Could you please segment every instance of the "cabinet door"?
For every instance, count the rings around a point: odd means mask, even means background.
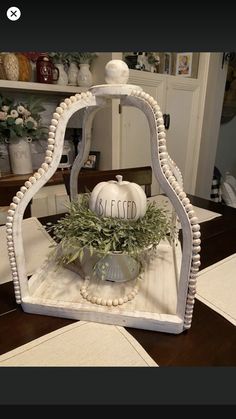
[[[189,193],[194,193],[196,179],[198,160],[198,152],[197,147],[200,130],[198,127],[199,100],[200,86],[198,79],[188,79],[180,76],[176,77],[169,76],[167,82],[166,107],[165,112],[170,115],[170,126],[166,133],[167,135],[167,147],[169,155],[175,162],[181,171],[184,182],[184,190]]]
[[[121,115],[121,126],[120,130],[121,134],[120,148],[121,154],[120,163],[120,167],[123,168],[146,166],[152,165],[151,161],[150,138],[150,133],[148,123],[145,115],[139,109],[131,107],[123,107]],[[165,78],[155,74],[153,78],[151,78],[152,74],[149,74],[150,79],[144,78],[138,78],[130,77],[130,83],[137,84],[142,87],[144,91],[154,97],[158,102],[158,103],[162,110],[164,105],[165,85]],[[153,195],[159,192],[159,185],[153,175],[152,194]]]

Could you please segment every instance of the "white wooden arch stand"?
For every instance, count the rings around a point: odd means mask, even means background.
[[[183,189],[181,173],[168,155],[166,144],[166,136],[162,113],[156,101],[138,86],[117,83],[92,87],[88,92],[74,95],[66,99],[57,107],[49,128],[49,135],[45,161],[34,175],[24,184],[13,198],[8,214],[6,226],[8,251],[14,286],[16,302],[21,305],[25,312],[35,313],[83,320],[87,320],[172,333],[180,333],[191,326],[196,287],[196,279],[200,264],[200,228],[192,206]],[[22,236],[22,223],[24,211],[32,198],[39,190],[52,176],[57,169],[62,155],[65,131],[68,121],[73,114],[81,109],[86,108],[83,124],[82,152],[77,157],[72,167],[70,188],[72,198],[76,198],[78,174],[90,151],[92,121],[95,114],[101,107],[108,106],[112,98],[120,98],[121,105],[134,106],[142,110],[145,114],[149,122],[153,172],[162,189],[170,200],[181,223],[183,235],[183,245],[181,253],[179,241],[170,251],[171,263],[173,272],[171,280],[174,285],[178,282],[175,301],[167,295],[171,295],[169,278],[161,278],[157,270],[154,284],[150,297],[150,286],[145,290],[145,277],[143,284],[143,300],[139,308],[138,297],[121,306],[104,306],[90,303],[82,298],[79,290],[83,280],[75,273],[63,268],[61,272],[55,271],[55,262],[48,261],[29,279],[27,278]],[[148,303],[148,298],[152,301],[157,287],[157,302],[162,298],[169,300],[170,305],[163,311],[166,301],[161,305]],[[176,273],[176,260],[180,250],[181,256],[180,262]],[[158,289],[158,285],[161,281],[165,291]],[[173,303],[173,310],[169,307]]]

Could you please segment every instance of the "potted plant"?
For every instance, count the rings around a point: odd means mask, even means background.
[[[162,239],[174,240],[175,234],[175,228],[166,210],[157,206],[155,202],[147,204],[145,215],[133,219],[121,218],[111,216],[103,212],[97,206],[97,212],[94,210],[92,193],[83,194],[78,200],[70,202],[66,216],[50,227],[48,229],[52,234],[56,244],[52,255],[57,260],[58,264],[62,264],[69,267],[74,264],[79,264],[82,268],[84,275],[94,276],[101,280],[108,280],[116,282],[123,282],[134,279],[141,272],[151,256],[156,250],[159,244]],[[119,266],[125,267],[125,277]],[[124,203],[120,208],[125,211]],[[101,205],[100,197],[98,205]],[[105,184],[110,182],[101,182]]]
[[[40,113],[45,110],[41,103],[41,99],[37,99],[32,96],[29,97],[28,103],[15,101],[9,98],[0,95],[0,142],[8,142],[9,155],[13,174],[21,174],[32,173],[32,163],[31,158],[30,143],[32,140],[45,137],[47,129],[41,125],[41,120]]]

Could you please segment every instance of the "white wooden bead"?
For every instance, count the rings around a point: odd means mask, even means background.
[[[53,119],[59,120],[60,118],[60,114],[56,112],[54,112],[53,115]]]
[[[87,91],[86,94],[88,98],[92,97],[93,96],[91,92],[89,91]]]
[[[38,173],[42,176],[45,172],[45,171],[42,167],[38,169]]]
[[[128,297],[126,296],[124,296],[123,301],[125,304],[128,300]]]
[[[25,183],[25,186],[27,189],[31,187],[32,185],[32,184],[28,179]]]
[[[16,272],[17,271],[16,267],[11,267],[12,272]]]
[[[124,299],[123,298],[119,298],[118,301],[119,305],[122,305],[124,303]]]
[[[81,98],[84,99],[85,99],[87,95],[85,94],[87,93],[83,92],[81,94]]]
[[[160,108],[158,104],[157,104],[153,106],[153,108],[155,112],[156,113],[160,111]]]
[[[107,300],[106,299],[102,299],[101,304],[102,306],[106,306],[107,304]]]
[[[161,132],[159,133],[158,134],[158,139],[160,142],[163,138],[164,141],[166,137],[166,133],[165,132]]]
[[[167,159],[165,158],[169,155],[168,154],[167,152],[163,152],[159,153],[159,156],[161,160],[163,159]]]
[[[13,272],[12,274],[13,278],[18,278],[18,273],[17,272]]]
[[[37,180],[36,179],[34,176],[31,176],[29,179],[29,180],[32,184],[36,183]]]
[[[193,246],[192,251],[194,252],[192,253],[196,253],[195,254],[200,252],[201,251],[201,247],[199,246]]]
[[[162,132],[165,131],[165,126],[163,125],[159,125],[157,129],[158,129],[158,132]]]
[[[127,297],[129,301],[133,299],[133,296],[130,292],[127,296]]]
[[[12,228],[6,228],[7,235],[8,234],[12,234],[13,231]]]
[[[21,298],[17,298],[17,295],[16,298],[16,302],[17,304],[21,304]]]
[[[158,142],[159,146],[163,146],[162,145],[166,146],[166,140],[162,138],[162,140],[161,138]]]
[[[112,299],[108,299],[106,303],[106,305],[110,307],[111,305],[112,307]]]
[[[175,191],[177,194],[178,195],[181,193],[182,189],[179,184],[175,189]]]
[[[15,212],[14,210],[9,209],[8,212],[9,216],[13,216]]]
[[[48,150],[53,151],[54,149],[54,145],[50,144],[47,146],[47,148]]]
[[[41,178],[41,174],[39,172],[35,172],[34,175],[35,179],[37,180]]]
[[[89,300],[89,303],[92,299],[92,295],[90,294],[88,294],[86,298],[88,302]]]
[[[133,291],[130,293],[134,299],[135,295],[136,297],[136,292],[134,291]]]
[[[156,100],[152,97],[150,97],[149,102],[152,106],[155,106],[157,104]]]
[[[51,138],[48,139],[48,144],[55,144],[55,140]]]
[[[190,220],[191,224],[197,224],[198,222],[198,218],[196,217],[194,217]]]
[[[56,111],[59,115],[62,115],[63,113],[63,108],[59,107],[58,108],[57,106]]]
[[[46,157],[45,160],[46,163],[50,164],[52,162],[52,158],[50,157]]]
[[[169,166],[166,164],[164,165],[163,165],[162,169],[164,173],[168,170],[169,170]]]
[[[24,193],[27,191],[27,187],[23,186],[20,188],[20,192],[21,190],[23,194]]]
[[[15,210],[17,208],[17,204],[16,204],[12,202],[10,205],[10,209]]]
[[[70,96],[71,103],[75,103],[77,100],[75,96]]]
[[[192,210],[188,212],[188,217],[191,218],[194,216],[195,216],[195,211]]]
[[[14,243],[12,242],[14,241],[10,242],[10,240],[7,244],[8,248],[12,247]]]
[[[8,241],[12,241],[13,237],[12,235],[7,235],[7,239]]]
[[[16,262],[10,262],[10,264],[11,268],[17,267],[16,266]]]
[[[186,206],[191,202],[189,200],[186,196],[182,201],[183,205]]]
[[[14,256],[9,257],[10,262],[15,262],[16,260]],[[10,255],[9,255],[10,256]]]
[[[166,152],[166,146],[164,145],[160,145],[159,148],[159,152]]]
[[[8,227],[12,228],[12,222],[7,222],[6,225],[6,227]]]
[[[197,262],[193,262],[192,265],[194,268],[200,267],[201,266],[201,262],[199,261],[195,261]]]
[[[168,179],[169,183],[171,184],[177,180],[175,178],[172,174]]]
[[[81,94],[77,93],[75,96],[77,100],[80,100],[81,98]]]
[[[169,179],[170,176],[172,176],[172,171],[170,170],[166,170],[165,173],[166,178]]]
[[[200,260],[200,255],[198,254],[194,255],[193,254],[192,260],[196,261]]]
[[[183,191],[179,193],[179,197],[182,201],[186,196],[186,193]]]
[[[61,102],[59,106],[64,110],[67,109],[67,106],[65,102]]]
[[[91,301],[94,305],[97,301],[97,297],[96,296],[92,296]]]
[[[20,200],[17,196],[14,196],[12,200],[15,204],[19,204]]]
[[[58,120],[56,119],[52,119],[51,121],[51,125],[57,127],[58,123]]]
[[[15,255],[14,250],[14,249],[15,248],[9,247],[8,248],[9,254],[8,252],[9,256],[14,256]]]
[[[164,158],[166,159],[162,158],[164,159],[160,159],[161,166],[162,165],[164,165],[168,163],[168,159]]]
[[[201,244],[201,240],[199,239],[194,239],[193,241],[193,245],[196,246],[200,245]]]
[[[48,138],[54,139],[55,137],[55,133],[51,132],[50,131],[48,135],[50,137]]]
[[[191,267],[191,272],[195,273],[199,272],[199,269],[196,267]]]
[[[116,306],[119,304],[118,301],[118,299],[114,299],[112,302],[113,305]]]
[[[145,92],[141,91],[139,96],[143,98],[144,98]]]
[[[68,98],[67,97],[64,101],[68,107],[70,107],[72,103],[70,99]]]
[[[49,166],[48,165],[48,164],[44,162],[42,165],[42,168],[46,171],[48,171]]]
[[[49,128],[50,131],[54,133],[56,131],[56,127],[54,125],[50,125]]]
[[[199,225],[197,226],[198,225],[192,227],[193,233],[193,237],[196,238],[200,238],[201,236],[201,232],[198,230],[200,230],[200,226]]]
[[[183,201],[183,203],[185,206],[185,209],[187,212],[192,211],[193,207],[192,204],[190,204],[185,205],[184,203]]]
[[[102,299],[103,298],[99,297],[97,299],[97,304],[99,304],[100,305],[102,301]]]
[[[164,121],[162,117],[160,117],[156,120],[158,124],[163,125],[164,123]]]
[[[21,191],[18,191],[16,194],[16,196],[20,199],[22,199],[24,195]]]
[[[12,222],[13,221],[13,217],[11,216],[7,216],[7,220],[8,222]]]
[[[53,154],[51,150],[46,150],[46,156],[47,156],[51,157]]]
[[[174,190],[175,190],[178,185],[178,182],[176,180],[171,183]]]

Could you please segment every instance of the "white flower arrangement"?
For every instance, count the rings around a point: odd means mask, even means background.
[[[41,119],[40,114],[44,109],[41,105],[41,100],[30,97],[28,104],[22,103],[15,103],[11,99],[2,97],[0,94],[0,142],[9,141],[13,138],[25,136],[31,139],[35,139],[44,137],[47,131],[45,127],[41,126],[40,123]]]

